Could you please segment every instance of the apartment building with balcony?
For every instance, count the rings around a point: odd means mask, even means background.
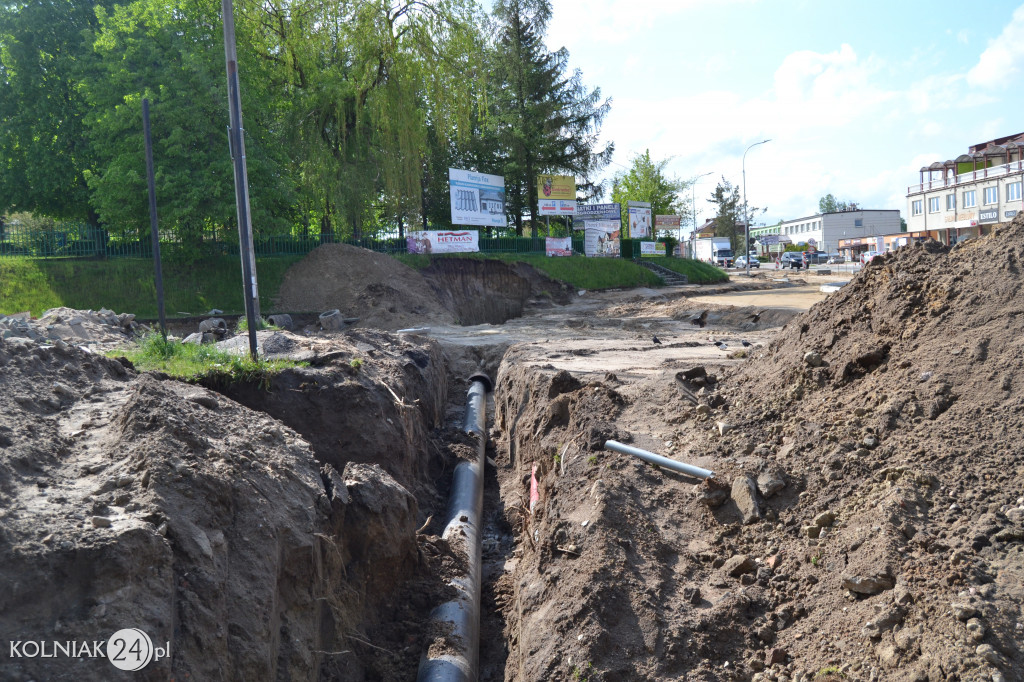
[[[1022,208],[1022,180],[1024,176],[1024,132],[969,146],[968,152],[952,160],[938,161],[920,169],[920,182],[907,188],[907,230],[915,237],[930,236],[947,244],[989,233],[994,227],[1011,221]]]

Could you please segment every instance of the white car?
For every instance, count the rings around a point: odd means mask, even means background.
[[[881,256],[882,254],[880,251],[868,251],[860,255],[860,262],[862,265],[866,264],[875,258]]]
[[[754,268],[760,268],[760,261],[753,257],[739,256],[735,261],[734,266],[735,268],[746,269],[749,259],[749,267]]]

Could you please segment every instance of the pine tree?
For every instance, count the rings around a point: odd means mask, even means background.
[[[537,237],[537,176],[541,173],[561,173],[575,176],[583,193],[597,193],[592,177],[607,164],[613,150],[612,144],[597,151],[599,127],[610,106],[610,99],[602,102],[599,88],[588,91],[578,70],[568,75],[568,53],[564,48],[554,52],[548,51],[543,39],[552,12],[549,0],[496,0],[493,11],[495,43],[492,54],[491,102],[489,128],[496,138],[495,166],[505,177],[506,209],[511,214],[518,234],[522,234],[523,212],[529,212],[533,238]]]

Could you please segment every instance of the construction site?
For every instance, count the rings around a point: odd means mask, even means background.
[[[321,246],[287,271],[274,312],[292,313],[292,329],[258,331],[261,354],[298,362],[268,379],[188,382],[137,369],[120,352],[144,330],[128,311],[55,310],[37,319],[0,319],[0,368],[0,680],[325,680],[351,682],[416,680],[597,681],[669,680],[997,682],[1024,680],[1024,304],[1024,215],[1008,226],[950,248],[933,241],[909,245],[869,262],[834,293],[822,294],[810,274],[734,276],[730,284],[580,292],[521,263],[440,257],[418,272],[385,255],[337,244]],[[114,665],[113,634],[132,628],[144,632],[152,648],[135,669]],[[333,309],[348,321],[342,328],[323,329],[317,314]],[[179,338],[197,331],[191,321],[170,329]]]

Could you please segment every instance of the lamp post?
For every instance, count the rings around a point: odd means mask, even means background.
[[[691,187],[691,204],[693,225],[693,229],[691,237],[691,258],[695,257],[695,239],[696,241],[697,216],[695,208],[695,188],[698,180],[701,178],[711,174],[714,172],[709,172],[696,176],[693,180]]]
[[[743,156],[742,165],[743,194],[744,212],[745,232],[744,249],[744,253],[746,265],[746,274],[749,278],[750,273],[749,254],[749,220],[748,207],[746,199],[745,184],[745,157],[747,152],[754,147],[772,141],[769,139],[764,140],[750,145],[745,151]]]

